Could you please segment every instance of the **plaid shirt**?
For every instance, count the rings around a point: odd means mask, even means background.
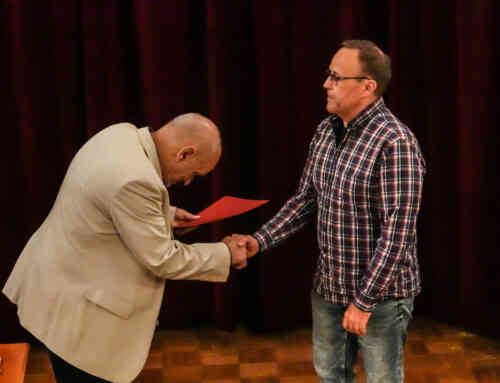
[[[381,97],[348,123],[346,134],[341,143],[336,142],[335,129],[344,122],[334,113],[320,123],[310,144],[309,153],[297,193],[289,199],[276,215],[253,235],[259,243],[261,251],[269,249],[299,230],[316,218],[319,253],[314,281],[314,290],[329,302],[347,305],[353,302],[362,311],[372,311],[377,303],[384,300],[415,296],[421,289],[417,251],[416,222],[421,200],[425,163],[417,141],[412,132],[393,115]]]

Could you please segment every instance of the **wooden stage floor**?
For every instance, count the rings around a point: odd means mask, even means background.
[[[183,330],[162,330],[157,333],[145,368],[134,382],[139,383],[279,383],[302,383],[317,382],[312,365],[311,336],[311,329],[307,328],[263,334],[256,334],[240,328],[233,332],[228,332],[206,328]],[[406,383],[469,383],[480,382],[485,383],[500,382],[500,341],[490,339],[442,324],[421,318],[416,318],[411,322],[406,350]],[[55,383],[48,355],[41,346],[33,345],[30,353],[25,383]],[[365,382],[360,362],[357,366],[359,382]]]

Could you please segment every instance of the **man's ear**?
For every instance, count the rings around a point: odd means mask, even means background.
[[[196,148],[193,146],[187,146],[182,148],[178,151],[176,158],[178,162],[186,159],[195,154],[196,152]]]
[[[374,80],[368,80],[365,84],[365,89],[366,91],[371,93],[375,93],[376,90],[378,86],[377,82]]]

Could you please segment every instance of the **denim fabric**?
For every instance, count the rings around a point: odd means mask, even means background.
[[[347,306],[329,303],[313,291],[311,295],[313,319],[313,345],[314,365],[321,383],[352,383],[356,381],[353,367],[359,351],[362,356],[366,379],[366,383],[400,383],[404,381],[404,347],[406,340],[408,323],[411,318],[413,309],[413,298],[409,298],[385,301],[378,304],[372,314],[368,322],[366,335],[360,336],[347,332],[342,326],[343,317]]]

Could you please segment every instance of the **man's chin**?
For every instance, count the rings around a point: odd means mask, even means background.
[[[335,106],[331,103],[327,101],[325,108],[328,113],[331,113],[329,114],[335,113]]]

